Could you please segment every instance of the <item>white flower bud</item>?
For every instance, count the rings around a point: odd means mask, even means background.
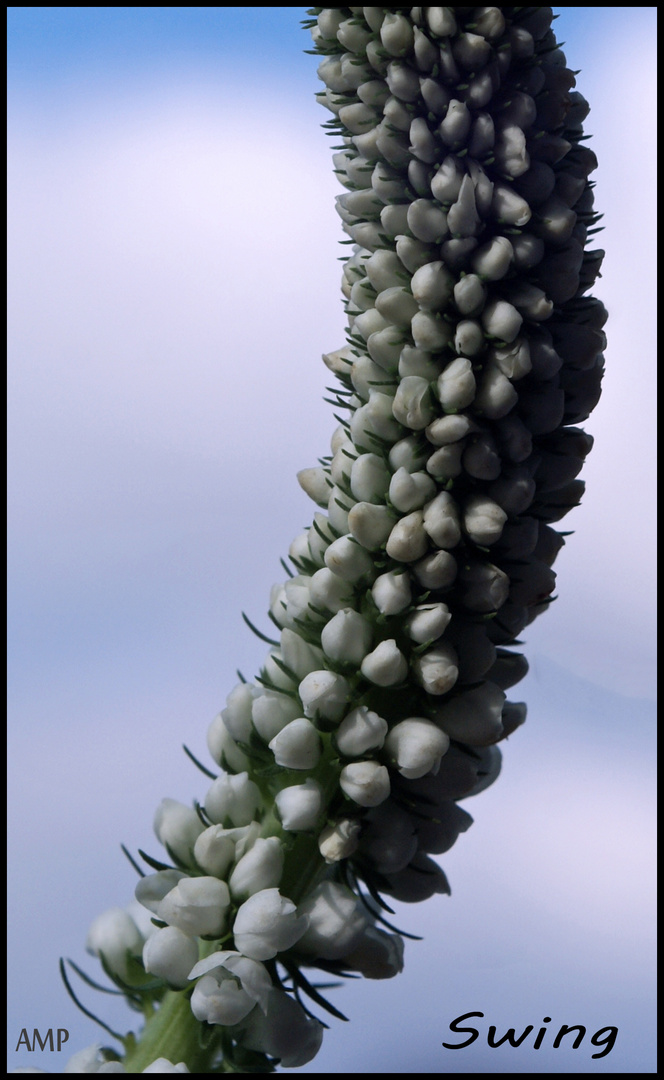
[[[333,486],[330,492],[328,504],[328,519],[331,527],[339,534],[343,534],[348,532],[348,513],[355,502],[339,487]]]
[[[210,973],[204,975],[198,979],[191,998],[191,1010],[196,1019],[209,1024],[232,1025],[240,1023],[254,1008],[256,1004],[255,1000],[247,994],[230,972],[219,966]]]
[[[297,682],[297,675],[294,673],[288,673],[284,669],[285,661],[282,652],[280,648],[271,648],[266,656],[261,672],[261,676],[269,681],[270,684],[276,688],[291,691]]]
[[[437,252],[436,248],[420,241],[404,235],[400,235],[396,239],[397,254],[401,262],[411,276],[422,266],[433,258]]]
[[[301,470],[296,474],[299,483],[304,492],[319,506],[326,506],[329,498],[329,475],[320,467],[315,467]]]
[[[421,446],[418,438],[412,435],[400,440],[391,447],[388,457],[390,466],[395,473],[399,468],[405,468],[408,473],[420,471],[427,458],[427,449]]]
[[[320,759],[321,749],[321,742],[319,734],[314,726],[307,718],[297,718],[285,726],[268,744],[274,755],[276,763],[288,769],[307,770],[314,768]]]
[[[364,502],[358,502],[352,509],[348,516],[348,526],[350,534],[364,548],[368,550],[375,550],[385,544],[396,522],[396,517],[387,506]]]
[[[445,412],[455,412],[471,404],[474,398],[476,387],[471,362],[467,358],[459,357],[448,364],[437,380],[437,392],[442,406]]]
[[[415,347],[431,352],[440,352],[451,340],[453,336],[453,330],[450,324],[445,321],[437,314],[428,310],[420,310],[413,317],[411,321],[411,331]]]
[[[448,211],[447,220],[452,237],[456,239],[475,237],[480,230],[481,220],[478,211],[478,205],[481,205],[481,190],[477,190],[477,202],[475,185],[470,175],[466,175],[463,179],[457,199]]]
[[[513,255],[513,249],[511,243],[506,237],[498,235],[483,245],[476,249],[471,258],[471,264],[475,273],[485,280],[494,281],[502,279],[508,271]]]
[[[312,603],[316,606],[335,612],[351,605],[354,600],[354,591],[351,584],[333,572],[327,566],[315,572],[311,580],[310,593]]]
[[[486,613],[497,610],[504,604],[508,597],[510,585],[509,578],[504,572],[494,565],[487,563],[473,563],[463,569],[460,575],[461,581],[464,587],[463,596],[463,603],[469,610],[482,613]]]
[[[462,464],[461,457],[463,449],[463,443],[458,443],[443,446],[429,457],[426,467],[431,476],[441,481],[446,481],[461,474],[462,470]]]
[[[372,597],[379,611],[385,615],[394,615],[408,607],[412,598],[409,575],[405,573],[398,573],[390,571],[377,577],[372,587]]]
[[[288,1069],[300,1067],[315,1057],[321,1045],[324,1028],[319,1021],[308,1017],[301,1005],[284,991],[273,988],[267,997],[267,1011],[265,1015],[260,1009],[254,1009],[246,1020],[241,1039],[241,1045],[245,1048],[267,1054],[279,1060],[281,1068]]]
[[[479,277],[475,274],[465,274],[454,287],[454,301],[461,315],[470,316],[478,314],[484,306],[486,291]]]
[[[307,618],[310,613],[309,604],[309,589],[310,577],[303,575],[297,575],[283,584],[284,594],[282,599],[285,604],[285,616],[279,624],[295,626],[294,620]],[[318,540],[320,535],[311,528],[308,534],[310,551],[314,561],[318,561],[318,551],[312,545],[312,532]],[[328,519],[321,515],[315,515],[315,519],[322,519],[326,524]]]
[[[226,910],[230,903],[230,897],[227,883],[212,877],[183,877],[169,893],[159,902],[157,914],[159,919],[191,936],[221,936],[225,928]]]
[[[189,974],[189,979],[199,979],[198,988],[206,976],[213,975],[217,980],[218,988],[221,988],[221,979],[230,975],[252,1003],[252,1009],[254,1004],[258,1003],[262,1012],[266,1012],[268,1000],[272,987],[270,976],[262,963],[244,956],[237,951],[223,950],[211,954],[195,964]],[[231,1023],[219,1015],[213,1020],[209,1014],[207,1017],[199,1016],[192,999],[192,1009],[199,1020],[206,1018],[209,1023]],[[213,987],[208,983],[210,993],[214,993]],[[226,993],[228,999],[234,995]],[[225,987],[226,992],[231,988]]]
[[[423,527],[434,543],[439,548],[447,549],[455,547],[461,538],[461,534],[456,503],[449,492],[441,492],[424,507]]]
[[[343,663],[352,663],[357,667],[371,648],[372,636],[371,626],[362,615],[350,608],[346,608],[339,611],[324,627],[321,634],[321,642],[324,653],[332,660]]]
[[[402,424],[412,430],[422,430],[431,422],[435,414],[429,382],[425,379],[415,376],[407,376],[400,381],[392,406],[393,415]]]
[[[144,1073],[189,1073],[190,1071],[184,1062],[174,1064],[168,1059],[161,1057],[152,1062],[141,1071]],[[110,1063],[106,1066],[102,1066],[98,1071],[100,1072],[109,1071],[120,1071],[110,1067],[116,1063]]]
[[[384,370],[377,365],[365,354],[354,358],[353,366],[351,372],[351,381],[356,392],[365,403],[369,400],[371,389],[379,382],[384,383],[386,378]]]
[[[416,779],[430,772],[437,772],[442,757],[449,747],[449,737],[431,721],[424,718],[412,717],[398,723],[390,730],[385,743],[385,749],[395,763],[401,775],[408,779]]]
[[[428,548],[428,537],[423,526],[424,517],[422,511],[414,511],[403,518],[395,525],[390,534],[386,547],[387,554],[396,561],[405,562],[412,562],[422,557]]]
[[[196,940],[176,927],[170,926],[157,930],[146,942],[143,949],[143,963],[146,972],[162,978],[172,987],[183,988],[189,982],[189,972],[198,959],[198,945]]]
[[[444,589],[453,583],[457,574],[457,562],[448,551],[440,550],[426,556],[415,564],[413,569],[415,576],[421,585],[427,589]]]
[[[174,870],[167,870],[148,875],[140,879],[135,888],[135,897],[138,902],[154,914],[158,915],[160,905],[165,896],[187,875],[180,871]]]
[[[500,340],[509,343],[515,340],[521,328],[523,319],[515,307],[506,301],[497,299],[489,301],[482,312],[481,321],[487,333]]]
[[[483,349],[485,342],[484,332],[480,323],[474,319],[465,319],[459,321],[456,326],[454,341],[454,347],[456,352],[465,357],[472,357],[477,355]]]
[[[90,926],[86,941],[86,950],[93,955],[103,958],[110,971],[126,981],[129,979],[129,971],[130,957],[140,957],[143,946],[143,938],[136,924],[127,911],[116,906],[99,915]]]
[[[426,430],[426,434],[429,441],[438,446],[454,443],[465,437],[473,428],[473,424],[466,415],[448,415],[435,420]]]
[[[101,1044],[94,1044],[79,1051],[70,1057],[62,1071],[66,1073],[90,1073],[107,1072],[124,1073],[124,1068],[120,1061],[107,1061]],[[44,1070],[31,1066],[14,1068],[10,1073],[35,1073],[46,1074],[48,1070]]]
[[[196,811],[173,799],[162,799],[155,813],[153,825],[155,834],[162,845],[172,852],[174,857],[184,864],[191,860],[193,847],[197,838],[205,828]]]
[[[489,357],[492,365],[499,369],[508,379],[520,379],[530,372],[532,368],[529,343],[527,339],[518,337],[511,344],[504,346],[494,346],[489,351]]]
[[[438,128],[441,138],[448,146],[453,147],[457,146],[465,140],[470,130],[472,118],[466,103],[452,98],[449,104],[448,110],[445,117],[441,122]],[[440,196],[434,192],[437,198]]]
[[[418,605],[414,612],[408,618],[406,622],[406,628],[410,638],[420,644],[438,639],[443,633],[451,620],[451,614],[446,604],[440,602],[438,603]]]
[[[390,793],[390,784],[388,771],[385,767],[374,761],[361,761],[348,764],[341,771],[339,782],[341,788],[345,795],[361,806],[370,807],[377,806],[388,798]]]
[[[302,915],[308,917],[308,927],[298,944],[298,951],[313,958],[332,960],[341,959],[359,943],[369,923],[369,917],[353,892],[347,886],[327,880],[315,887],[299,908]]]
[[[283,870],[284,856],[283,846],[277,837],[262,838],[258,837],[250,850],[239,859],[229,879],[229,889],[234,900],[242,900],[263,889],[279,886]]]
[[[381,249],[372,254],[364,263],[365,271],[374,289],[379,292],[393,286],[403,285],[408,277],[401,262],[395,252]]]
[[[301,711],[299,704],[288,696],[266,689],[263,694],[256,698],[252,705],[252,720],[254,728],[265,742],[269,742],[288,723],[298,717]]]
[[[372,36],[372,31],[367,29],[361,25],[361,22],[353,17],[340,23],[337,32],[337,38],[340,44],[349,52],[358,54],[362,54],[366,51],[366,47]]]
[[[390,55],[396,57],[403,56],[410,52],[413,46],[413,28],[410,20],[400,13],[391,13],[387,12],[380,28],[380,36],[382,45]]]
[[[228,824],[234,826],[248,825],[254,819],[262,802],[260,791],[256,784],[250,780],[247,771],[234,775],[224,774],[216,779],[206,793],[204,805],[209,819],[215,824]]]
[[[360,972],[365,978],[378,979],[391,978],[403,970],[404,941],[398,934],[390,934],[373,926],[368,926],[355,948],[344,957],[344,966]]]
[[[494,183],[491,211],[500,224],[514,225],[520,228],[529,221],[532,213],[527,201],[515,191],[513,187],[498,183]]]
[[[406,678],[408,671],[408,662],[398,648],[394,639],[388,639],[383,641],[370,653],[362,660],[361,671],[364,677],[375,684],[383,687],[398,685]]]
[[[484,682],[481,686],[460,694],[436,710],[435,720],[451,738],[472,746],[486,746],[497,741],[502,733],[502,711],[505,700],[505,693],[492,682]]]
[[[276,888],[269,888],[256,893],[243,903],[237,913],[233,927],[233,933],[236,947],[244,956],[261,961],[272,959],[277,953],[292,947],[301,937],[308,925],[308,919],[298,914],[295,906],[291,900],[282,896]]]
[[[412,293],[403,286],[397,286],[384,290],[378,294],[375,303],[375,307],[384,318],[391,324],[402,329],[407,329],[410,325],[411,320],[418,310],[418,304]]]
[[[447,216],[438,203],[428,199],[421,198],[409,203],[407,210],[407,224],[408,228],[415,238],[426,244],[438,244],[448,235]]]
[[[325,552],[325,563],[328,568],[345,581],[353,584],[371,573],[373,569],[373,563],[370,556],[364,548],[350,536],[342,536],[331,544]]]
[[[463,525],[466,532],[474,543],[484,546],[488,546],[496,542],[500,537],[507,519],[507,514],[496,502],[484,495],[470,495],[466,501],[463,513]]]
[[[339,720],[345,711],[350,692],[349,684],[344,677],[331,671],[323,669],[307,675],[299,686],[298,691],[303,706],[303,710],[306,717],[312,718],[318,715],[329,720]]]
[[[382,746],[388,730],[387,722],[381,717],[366,706],[360,706],[347,714],[339,726],[334,737],[338,751],[346,757],[359,757],[371,749],[378,749]]]
[[[400,353],[405,340],[404,333],[391,324],[372,333],[367,340],[367,349],[372,360],[387,373],[397,372]],[[351,431],[355,442],[354,430],[351,422]]]
[[[359,456],[352,464],[350,475],[350,486],[353,495],[358,502],[383,503],[390,481],[390,473],[383,459],[374,453],[367,453]]]
[[[327,56],[318,64],[317,73],[319,79],[324,82],[326,86],[336,94],[341,94],[350,90],[350,86],[346,80],[342,77],[340,58],[337,56]]]
[[[207,733],[207,742],[212,758],[217,764],[222,765],[225,760],[230,768],[243,770],[249,766],[248,758],[238,747],[225,725],[222,713],[220,713],[212,720]]]
[[[416,271],[411,282],[412,295],[421,308],[430,311],[440,311],[445,308],[453,292],[455,279],[446,265],[441,261],[435,261],[426,264]]]
[[[356,454],[353,445],[344,432],[344,439],[334,453],[330,466],[330,479],[336,484],[347,484],[349,479],[352,466]]]
[[[409,345],[404,345],[400,355],[398,370],[400,378],[405,378],[411,376],[417,376],[424,379],[428,382],[432,382],[436,380],[440,371],[439,362],[433,359],[431,353],[425,351]]]
[[[307,831],[314,828],[320,815],[322,807],[322,791],[320,785],[313,778],[308,778],[304,784],[292,785],[282,789],[275,797],[276,806],[284,829],[288,831]]]
[[[475,409],[489,419],[497,419],[506,415],[514,406],[518,400],[518,392],[506,376],[496,367],[492,365],[488,365],[481,380],[475,400]]]
[[[228,869],[236,856],[236,841],[247,833],[251,826],[227,829],[220,825],[214,825],[203,831],[198,838],[194,847],[194,856],[198,865],[210,876],[224,878]],[[259,823],[252,823],[257,829]]]
[[[226,701],[226,707],[221,713],[226,728],[232,737],[236,740],[247,742],[251,732],[251,711],[254,698],[261,692],[259,688],[249,683],[240,683],[228,695]]]
[[[413,669],[416,677],[427,693],[434,695],[441,695],[447,693],[457,681],[458,675],[458,658],[454,649],[450,645],[440,644],[413,660]]]
[[[360,134],[375,127],[377,120],[377,116],[375,111],[363,103],[359,102],[353,104],[342,106],[339,110],[339,118],[346,128],[353,134]]]
[[[319,668],[322,662],[322,653],[320,649],[306,642],[298,633],[286,628],[281,632],[281,652],[284,662],[300,680],[310,672]]]
[[[358,820],[343,819],[325,827],[321,831],[318,842],[319,851],[329,865],[347,858],[357,850],[361,825]]]

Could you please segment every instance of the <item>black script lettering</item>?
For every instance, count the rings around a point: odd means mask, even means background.
[[[507,1039],[512,1047],[518,1047],[533,1029],[533,1025],[528,1025],[522,1034],[517,1040],[514,1028],[509,1029],[503,1037],[497,1041],[495,1039],[497,1028],[494,1026],[489,1027],[487,1039],[489,1047],[493,1048],[497,1048],[503,1044]]]
[[[606,1048],[600,1053],[590,1055],[593,1059],[603,1057],[612,1050],[616,1040],[618,1032],[618,1028],[614,1026],[608,1026],[597,1031],[591,1038],[591,1044],[595,1046],[605,1046]],[[610,1033],[608,1037],[602,1040],[598,1037],[605,1032]]]
[[[542,1027],[537,1035],[533,1045],[533,1049],[539,1049],[547,1029],[544,1027]],[[551,1017],[544,1016],[542,1023],[548,1023],[551,1021]]]
[[[484,1018],[484,1012],[469,1012],[456,1018],[449,1025],[450,1030],[455,1033],[464,1033],[469,1032],[470,1036],[466,1041],[458,1044],[448,1044],[443,1041],[442,1046],[449,1049],[462,1049],[472,1044],[479,1036],[479,1031],[474,1028],[463,1028],[456,1026],[460,1023],[472,1017],[477,1017]]]
[[[586,1032],[585,1026],[581,1025],[576,1025],[570,1026],[566,1025],[562,1025],[553,1043],[553,1047],[554,1049],[559,1047],[563,1037],[572,1031],[578,1031],[579,1035],[574,1039],[573,1048],[577,1049],[581,1043]]]

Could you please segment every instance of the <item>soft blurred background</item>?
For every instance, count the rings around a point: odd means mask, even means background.
[[[9,1069],[23,1063],[61,1072],[67,1053],[108,1037],[75,1009],[59,981],[57,957],[69,956],[96,975],[98,965],[83,952],[87,928],[97,913],[130,900],[136,878],[117,845],[158,851],[150,824],[160,798],[201,799],[207,783],[179,749],[183,741],[206,763],[205,729],[236,681],[235,668],[254,675],[266,648],[243,626],[241,609],[265,630],[269,587],[284,576],[278,561],[313,512],[294,475],[327,452],[334,421],[322,397],[328,377],[319,355],[343,344],[336,183],[314,93],[319,87],[300,8],[127,8],[9,7]],[[560,8],[555,30],[592,110],[586,126],[599,159],[595,205],[605,216],[598,244],[608,251],[596,290],[611,312],[604,397],[586,427],[597,440],[584,472],[588,493],[562,527],[576,530],[557,562],[559,600],[525,634],[532,673],[511,695],[529,702],[529,723],[506,744],[503,774],[494,787],[466,805],[477,821],[443,861],[453,894],[399,910],[395,922],[425,941],[408,943],[404,975],[387,983],[351,983],[333,997],[352,1022],[334,1021],[309,1072],[654,1072],[653,958],[654,542],[655,7]],[[538,1026],[551,1016],[543,1046],[487,1048],[487,1028]],[[63,1054],[15,1052],[21,1028],[69,1030]],[[478,1040],[462,1051],[443,1050],[453,1018],[480,1011]],[[135,1022],[122,1005],[79,984],[82,1000],[122,1031]],[[593,1059],[590,1035],[611,1024],[620,1030],[612,1053]],[[561,1023],[588,1027],[580,1048],[551,1048]]]

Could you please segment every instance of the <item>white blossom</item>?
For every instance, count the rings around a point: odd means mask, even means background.
[[[351,763],[343,767],[339,779],[340,786],[345,795],[361,806],[369,807],[379,805],[390,795],[390,784],[388,771],[385,767],[374,761],[361,761]]]
[[[336,745],[340,753],[347,757],[360,756],[370,749],[377,749],[382,746],[388,730],[388,722],[363,704],[351,711],[342,721],[335,733],[334,737]]]
[[[187,985],[189,978],[189,971],[198,958],[198,944],[196,939],[174,926],[158,929],[145,943],[143,950],[143,962],[146,972],[162,978],[172,987],[181,988]]]
[[[274,755],[276,763],[286,768],[300,770],[306,770],[314,768],[320,758],[321,750],[321,742],[319,734],[310,720],[300,717],[287,724],[268,744]]]
[[[362,660],[361,671],[365,678],[379,686],[390,686],[397,685],[405,679],[408,672],[408,662],[398,648],[394,639],[388,639],[379,643],[377,647]]]
[[[230,903],[229,889],[226,883],[214,877],[184,877],[164,897],[158,904],[157,913],[158,918],[192,936],[220,936],[225,929],[226,921],[226,909]]]
[[[308,925],[308,917],[298,913],[295,904],[289,899],[281,895],[277,888],[268,888],[254,894],[239,907],[233,926],[233,933],[236,947],[244,956],[261,961],[271,959],[280,952],[290,948],[301,938]]]
[[[104,912],[93,921],[87,935],[86,950],[95,956],[102,957],[111,971],[125,981],[129,980],[129,970],[130,958],[140,956],[143,948],[143,938],[136,924],[126,910],[116,907]]]
[[[303,784],[291,785],[282,789],[275,797],[276,806],[284,829],[288,831],[306,831],[314,828],[321,812],[322,806],[322,792],[319,783],[310,777]]]
[[[359,842],[359,836],[361,828],[361,823],[353,819],[342,819],[324,827],[321,831],[318,843],[319,851],[327,863],[332,864],[347,858],[357,850]]]
[[[416,779],[432,771],[436,772],[441,759],[449,747],[449,738],[438,726],[428,719],[419,717],[411,717],[397,723],[389,732],[385,742],[385,750],[395,762],[400,774],[408,779]]]
[[[308,674],[298,687],[298,692],[302,703],[305,716],[311,718],[317,715],[329,720],[339,720],[344,713],[349,696],[350,688],[346,679],[342,676],[325,669]]]
[[[370,651],[372,636],[371,626],[364,617],[352,609],[347,608],[339,611],[333,617],[324,627],[321,634],[321,642],[324,653],[333,661],[353,664],[358,667],[365,655]]]

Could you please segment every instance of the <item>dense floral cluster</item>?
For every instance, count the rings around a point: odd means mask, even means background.
[[[389,978],[403,967],[403,941],[384,918],[385,897],[411,902],[450,891],[444,872],[430,856],[446,852],[473,820],[457,801],[491,784],[501,767],[497,743],[524,722],[525,706],[505,698],[527,669],[517,636],[552,600],[555,559],[564,537],[551,526],[579,501],[584,484],[576,478],[593,440],[574,425],[586,418],[599,397],[606,310],[586,293],[598,273],[602,252],[583,250],[597,218],[588,176],[597,164],[580,126],[589,110],[551,30],[551,8],[313,8],[310,25],[325,88],[317,97],[335,116],[326,126],[340,138],[333,164],[345,191],[336,202],[352,249],[344,264],[342,286],[348,320],[348,344],[323,359],[339,380],[334,401],[343,411],[328,457],[298,477],[320,510],[289,550],[296,573],[273,589],[269,613],[279,632],[255,681],[239,683],[209,729],[208,746],[221,771],[196,810],[164,799],[154,827],[171,860],[140,879],[136,892],[144,916],[116,909],[98,919],[87,944],[148,1019],[185,999],[201,1030],[197,1049],[173,1071],[257,1070],[299,1066],[315,1056],[323,1032],[301,995],[325,1005],[303,969]],[[84,1071],[122,1071],[92,1048]]]

